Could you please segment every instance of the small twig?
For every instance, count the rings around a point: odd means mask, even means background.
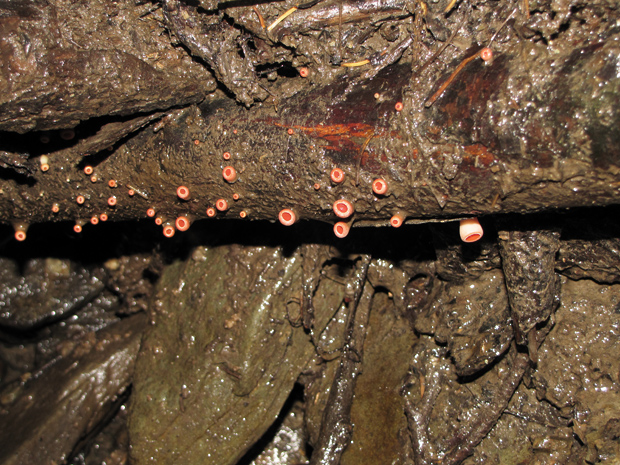
[[[292,7],[277,18],[267,29],[268,32],[272,30],[281,22],[293,13],[299,8],[296,7]]]
[[[254,5],[253,8],[254,11],[257,15],[262,29],[265,30],[266,26],[266,24],[262,15],[258,9],[256,5]]]
[[[482,48],[472,55],[462,61],[448,78],[432,96],[425,102],[424,107],[429,108],[441,96],[446,89],[458,75],[469,62],[480,56],[481,52],[485,48]],[[486,47],[489,47],[503,28],[513,16],[519,8],[517,6],[510,14],[491,38]],[[436,58],[434,55],[429,62]],[[427,66],[425,64],[422,69]],[[442,52],[443,48],[439,50]]]
[[[359,173],[361,165],[363,154],[367,147],[370,141],[375,135],[374,130],[373,130],[371,134],[367,137],[362,146],[360,151],[360,155],[358,161],[356,169],[356,178],[355,185],[358,186],[359,184]]]
[[[444,10],[444,14],[446,14],[451,11],[453,7],[454,7],[458,0],[451,0],[451,1],[448,5]]]
[[[344,63],[341,64],[342,67],[357,67],[365,65],[370,63],[370,59],[366,59],[361,61],[356,62]]]
[[[462,27],[466,22],[468,15],[469,9],[463,14],[463,17],[456,27],[447,41],[432,55],[430,59],[426,61],[422,67],[413,74],[419,75],[442,54],[447,47],[451,44],[455,37]]]
[[[502,24],[500,27],[494,34],[490,40],[487,45],[487,47],[489,47],[495,39],[501,30],[505,27],[508,22],[514,15],[518,10],[517,6],[506,19]]]
[[[458,75],[469,62],[480,56],[480,50],[474,54],[469,57],[464,59],[457,67],[454,71],[449,77],[431,97],[425,102],[424,107],[428,108],[441,96],[446,89]]]

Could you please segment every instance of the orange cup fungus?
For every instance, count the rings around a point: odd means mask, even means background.
[[[488,62],[493,59],[493,54],[492,50],[488,47],[484,47],[480,52],[480,56],[483,61]]]
[[[228,202],[224,199],[218,199],[216,202],[216,209],[219,211],[223,212],[227,210],[228,210]]]
[[[191,224],[189,219],[185,216],[180,216],[175,220],[175,225],[176,229],[180,231],[184,231],[188,230]]]
[[[22,242],[26,239],[26,232],[28,228],[27,224],[21,223],[17,223],[19,224],[14,224],[15,233],[14,236],[17,241]]]
[[[294,224],[297,220],[297,216],[293,210],[289,209],[282,209],[279,213],[278,217],[280,222],[284,225],[286,226],[290,226]]]
[[[374,180],[372,184],[372,188],[373,192],[377,195],[384,195],[387,193],[388,187],[387,183],[384,179],[380,178],[378,178]]]
[[[393,227],[397,228],[401,227],[404,221],[404,219],[401,214],[396,214],[392,216],[390,220],[390,225]]]
[[[350,225],[344,222],[338,222],[334,224],[333,230],[335,235],[339,238],[343,238],[347,236],[350,230]]]
[[[163,235],[168,238],[173,237],[175,233],[175,227],[170,224],[165,224],[163,228]]]
[[[45,172],[49,170],[50,166],[49,165],[49,157],[46,155],[42,155],[40,158],[40,167],[41,171]]]
[[[237,173],[234,167],[230,166],[226,166],[225,168],[224,166],[222,173],[224,180],[228,182],[229,183],[234,183],[237,179]]]
[[[189,188],[183,185],[182,185],[177,188],[176,193],[178,197],[182,200],[188,200],[190,197],[190,192]]]
[[[344,199],[340,199],[333,203],[333,210],[336,215],[340,218],[345,219],[351,216],[354,212],[354,208],[352,204],[348,201]]]
[[[469,243],[478,241],[483,235],[483,230],[477,218],[468,218],[460,221],[460,236],[463,241]]]
[[[337,184],[343,182],[344,180],[345,175],[342,169],[338,168],[334,168],[331,172],[330,174],[330,178],[333,182]]]

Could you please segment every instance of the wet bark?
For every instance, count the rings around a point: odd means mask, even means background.
[[[373,79],[357,79],[369,70],[334,68],[340,77],[287,78],[280,97],[272,90],[271,102],[245,110],[230,99],[214,98],[166,120],[168,124],[156,133],[150,126],[126,140],[121,133],[105,141],[114,151],[107,152],[78,131],[79,144],[47,153],[39,143],[17,138],[7,145],[1,183],[0,221],[22,224],[61,220],[83,221],[105,212],[111,220],[141,218],[150,206],[168,221],[184,214],[192,220],[206,217],[206,211],[219,197],[228,201],[229,210],[217,216],[275,220],[280,209],[292,208],[299,218],[334,222],[332,203],[344,197],[355,206],[354,221],[359,224],[384,225],[397,212],[412,222],[433,219],[617,203],[620,174],[620,116],[616,102],[620,81],[612,68],[618,57],[614,30],[606,30],[594,41],[565,50],[558,58],[536,43],[518,42],[501,45],[493,61],[471,60],[429,109],[423,103],[461,62],[477,50],[467,50],[438,73],[436,62],[418,72],[405,63],[388,66],[368,64],[378,75]],[[125,89],[122,99],[103,92],[88,102],[79,99],[92,93],[89,89],[56,88],[56,99],[66,99],[71,108],[55,107],[54,124],[47,123],[39,106],[48,88],[35,86],[27,96],[14,91],[4,104],[11,131],[24,131],[37,127],[59,127],[97,115],[125,115],[201,100],[205,94],[177,85],[172,95],[166,86],[170,79],[136,79],[154,103],[138,103],[122,80],[126,75],[101,73],[95,69],[95,74],[113,90],[116,83]],[[101,61],[90,52],[82,52],[80,69],[102,61],[127,68],[122,59]],[[41,60],[31,66],[42,66],[59,52],[41,38]],[[388,182],[388,194],[374,195],[370,183],[379,176]],[[239,175],[233,185],[222,180],[222,167],[232,165]],[[345,171],[345,181],[335,186],[328,174],[336,165]],[[189,186],[193,199],[185,203],[175,196],[176,186]],[[39,162],[34,156],[46,153],[51,169],[46,172],[34,171]],[[29,168],[24,172],[22,156],[10,148],[27,146]],[[96,182],[90,182],[80,169],[87,164],[95,166]],[[16,71],[4,82],[17,87],[23,77]],[[11,108],[31,108],[23,121]],[[111,190],[106,181],[115,179],[124,190]],[[244,76],[250,71],[225,69],[228,75]],[[192,18],[199,13],[189,9],[177,14]],[[111,195],[118,198],[113,209],[106,201]],[[525,61],[527,52],[535,56],[536,64]],[[549,73],[541,78],[539,67],[549,67]],[[403,111],[395,111],[395,103],[403,101]],[[129,198],[125,191],[130,188],[139,195]],[[81,194],[87,200],[81,205],[74,201]],[[224,152],[232,154],[229,162],[221,159]],[[170,28],[182,27],[169,17]],[[50,210],[54,203],[61,207],[57,214]],[[153,83],[156,89],[144,87],[143,82]],[[44,72],[34,68],[28,77]],[[22,30],[28,21],[16,22]],[[159,93],[174,96],[162,100]],[[222,42],[234,39],[223,35]],[[62,63],[70,63],[74,53]],[[235,193],[241,200],[232,202]]]

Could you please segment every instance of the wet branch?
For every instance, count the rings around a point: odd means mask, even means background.
[[[426,465],[432,463],[433,458],[431,449],[432,445],[428,433],[428,427],[434,405],[440,393],[444,383],[445,377],[445,367],[446,363],[445,358],[447,351],[444,347],[436,352],[436,357],[433,361],[426,364],[426,369],[424,374],[420,374],[420,389],[422,393],[420,405],[414,405],[409,396],[404,395],[405,407],[405,412],[407,419],[409,432],[411,437],[416,465]]]
[[[355,281],[352,285],[354,294],[351,301],[345,329],[345,343],[323,416],[320,433],[317,445],[311,457],[310,465],[336,465],[340,463],[340,457],[349,444],[353,432],[350,416],[356,378],[360,373],[363,349],[373,291],[366,279],[367,272],[371,257],[367,255],[363,255],[357,271]]]
[[[480,414],[474,425],[467,425],[460,430],[450,442],[452,446],[449,452],[446,454],[442,463],[446,465],[456,465],[473,453],[473,449],[478,445],[495,425],[503,413],[529,365],[529,357],[524,354],[516,354],[509,372],[503,381],[501,388],[495,395],[493,404],[482,412]]]

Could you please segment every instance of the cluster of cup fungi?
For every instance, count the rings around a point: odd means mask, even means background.
[[[333,230],[336,237],[343,238],[348,235],[353,222],[354,206],[351,202],[345,199],[338,199],[333,204],[333,212],[341,220],[334,223]],[[151,207],[146,210],[147,217],[155,217],[155,223],[162,226],[164,236],[168,238],[174,236],[175,232],[188,230],[193,219],[188,215],[178,216],[174,222],[168,220],[162,216],[158,216],[155,208]],[[487,63],[493,59],[493,53],[489,47],[485,47],[478,52],[464,60],[438,90],[426,101],[425,106],[430,106],[440,96],[468,62],[478,57]],[[483,230],[477,218],[460,219],[460,237],[465,243],[475,242],[483,236]],[[281,224],[288,226],[295,224],[299,218],[294,209],[284,208],[279,213],[278,218]],[[205,214],[212,219],[218,212],[225,212],[230,208],[227,199],[220,198],[215,203],[215,207],[208,207]],[[377,178],[372,183],[372,190],[376,196],[381,197],[388,194],[388,184],[383,178]],[[232,166],[228,165],[223,168],[222,177],[227,183],[231,184],[237,181],[237,170]],[[23,222],[15,222],[15,240],[22,241],[26,239],[27,224]],[[341,184],[345,178],[345,174],[341,168],[334,168],[330,174],[331,181],[335,184]],[[186,186],[182,185],[177,188],[176,193],[178,198],[185,201],[190,199],[190,189]],[[389,224],[396,228],[401,227],[405,219],[404,215],[396,212],[390,219]],[[109,219],[106,212],[90,217],[90,223],[94,225]],[[85,166],[84,173],[90,177],[91,182],[95,183],[99,180],[92,166]],[[49,171],[49,158],[44,154],[40,159],[40,169],[44,172]],[[76,233],[80,233],[88,220],[78,219],[73,228]],[[110,208],[116,207],[117,197],[113,195],[108,198],[107,203]],[[111,189],[118,188],[117,180],[110,179],[107,184]],[[84,204],[86,198],[82,195],[78,195],[75,200],[79,205]],[[403,102],[397,102],[394,109],[398,112],[403,111]],[[307,77],[309,73],[308,68],[302,68],[299,73],[303,77]],[[128,185],[128,196],[134,196],[137,190]],[[223,152],[223,159],[228,162],[231,158],[231,152]],[[59,206],[56,202],[52,207],[52,212],[58,213]],[[247,212],[243,209],[240,213],[241,218],[247,218]],[[241,197],[236,192],[232,197],[236,202]],[[321,185],[315,182],[314,189],[319,190]],[[293,133],[293,129],[289,129],[289,134]],[[200,144],[197,139],[195,143]]]
[[[333,225],[333,231],[336,237],[343,238],[348,235],[353,222],[354,206],[349,200],[342,198],[335,201],[332,206],[333,213],[339,220]],[[162,226],[164,236],[170,238],[178,231],[187,231],[192,223],[192,218],[189,214],[180,216],[173,222],[158,214],[154,207],[149,207],[146,212],[147,217],[155,218],[155,224]],[[460,220],[460,237],[465,242],[474,242],[480,239],[484,233],[477,217]],[[278,219],[283,226],[290,226],[296,223],[299,217],[294,208],[285,208],[279,211]],[[76,233],[82,232],[83,226],[88,222],[94,225],[109,220],[106,212],[94,215],[89,219],[78,219],[73,228]],[[227,199],[220,198],[211,206],[206,209],[206,215],[211,218],[219,212],[225,212],[230,208]],[[372,183],[371,187],[374,194],[379,197],[387,196],[389,191],[387,181],[382,178],[375,178]],[[222,177],[227,183],[232,184],[236,182],[238,177],[236,169],[232,166],[228,165],[222,169]],[[22,222],[14,223],[16,241],[25,241],[28,224]],[[330,179],[333,184],[341,184],[345,179],[345,174],[343,170],[337,167],[330,172]],[[190,190],[187,186],[181,185],[176,190],[176,195],[180,200],[187,201],[191,198]],[[396,228],[401,227],[406,217],[400,213],[395,213],[390,219],[389,224]],[[83,171],[94,184],[99,181],[92,166],[86,166]],[[47,156],[41,156],[41,171],[49,171],[49,161]],[[107,200],[107,205],[111,208],[115,207],[117,202],[117,195],[111,195]],[[117,180],[111,179],[107,182],[109,189],[115,189],[119,186]],[[86,200],[85,196],[79,194],[75,200],[80,205],[84,204]],[[137,190],[128,185],[128,196],[134,196]],[[55,202],[52,206],[52,213],[58,213],[60,206]],[[228,162],[231,158],[230,152],[224,152],[223,157]],[[240,199],[239,194],[235,193],[231,196],[235,202]],[[247,217],[247,212],[243,209],[240,214],[241,219]],[[321,189],[320,183],[315,183],[313,187],[316,191]]]
[[[333,231],[336,237],[343,238],[349,234],[352,222],[352,216],[354,212],[354,205],[349,201],[345,199],[339,199],[334,202],[332,207],[333,213],[342,221],[337,221],[333,227]],[[480,239],[483,234],[482,228],[477,218],[468,218],[460,221],[460,237],[465,242],[474,242]],[[291,226],[297,221],[298,217],[295,211],[289,208],[285,208],[280,211],[278,216],[281,223],[286,226]],[[376,196],[385,196],[388,192],[388,184],[383,178],[377,178],[372,183],[372,190]],[[330,174],[331,181],[335,184],[339,184],[344,181],[345,175],[343,171],[339,168],[334,168]],[[400,213],[396,213],[391,217],[389,222],[391,226],[397,228],[403,225],[405,217]],[[320,185],[315,184],[315,190],[320,189]]]

